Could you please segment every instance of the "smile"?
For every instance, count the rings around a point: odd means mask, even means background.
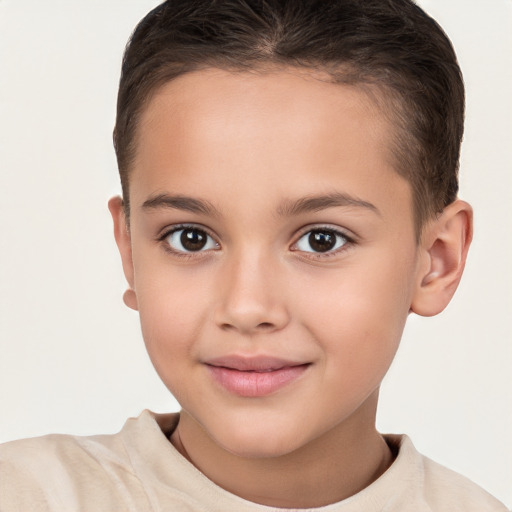
[[[262,397],[276,392],[302,376],[309,367],[311,363],[297,363],[271,358],[262,357],[252,358],[228,357],[206,362],[206,366],[214,380],[230,393],[243,397]]]

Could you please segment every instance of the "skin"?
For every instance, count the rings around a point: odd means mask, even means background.
[[[170,441],[214,483],[248,500],[275,507],[317,507],[342,500],[368,486],[391,465],[393,457],[382,436],[374,429],[379,386],[395,355],[409,312],[433,316],[446,306],[459,282],[471,236],[471,207],[459,199],[425,227],[419,245],[415,237],[410,185],[393,170],[393,158],[389,151],[392,127],[370,99],[357,88],[332,84],[306,70],[285,69],[264,73],[237,73],[210,68],[182,76],[158,89],[143,113],[138,131],[137,152],[130,179],[130,228],[126,222],[120,197],[109,202],[128,284],[125,303],[139,311],[145,344],[158,374],[182,406],[181,420]],[[242,356],[266,355],[309,364],[300,377],[263,398],[238,396],[219,385],[204,362],[232,354]],[[205,250],[183,253],[175,237],[164,236],[184,223],[198,226],[210,235]],[[314,228],[339,230],[338,248],[324,253],[314,252],[306,235]],[[343,197],[308,210],[290,207],[313,197],[331,197],[334,192]],[[192,198],[208,207],[194,212],[193,202],[162,202],[163,195]]]

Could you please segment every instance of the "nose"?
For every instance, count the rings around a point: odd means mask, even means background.
[[[218,301],[215,313],[215,322],[222,329],[226,331],[236,331],[242,334],[251,335],[264,332],[271,332],[283,329],[288,323],[290,319],[287,307],[284,288],[280,285],[280,269],[278,264],[255,254],[233,256],[232,262],[226,262],[224,269],[219,275],[219,290]]]

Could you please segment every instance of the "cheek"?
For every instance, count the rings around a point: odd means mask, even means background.
[[[158,373],[167,384],[167,375],[186,370],[184,361],[188,360],[194,346],[193,341],[198,337],[198,333],[206,315],[206,290],[196,282],[185,278],[180,274],[164,268],[157,270],[157,266],[153,266],[151,270],[136,275],[136,291],[142,332],[148,353]]]
[[[176,289],[171,288],[162,290],[161,286],[157,286],[152,289],[148,288],[144,289],[139,302],[139,311],[142,334],[148,355],[157,373],[164,384],[179,403],[187,403],[189,393],[194,392],[193,384],[194,380],[189,378],[193,369],[190,362],[194,360],[193,354],[194,340],[197,336],[196,327],[201,324],[198,315],[198,302],[189,300],[186,295],[178,293]],[[181,384],[185,382],[190,383],[185,387]]]
[[[408,314],[410,301],[410,283],[412,267],[406,260],[397,262],[395,258],[382,256],[377,263],[367,262],[363,258],[355,264],[320,275],[310,284],[315,292],[308,294],[309,298],[301,303],[301,308],[305,324],[326,353],[338,364],[350,361],[354,372],[375,371],[379,366],[385,371],[391,362],[397,349]]]

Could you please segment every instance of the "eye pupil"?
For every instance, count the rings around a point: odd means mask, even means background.
[[[315,230],[310,233],[309,238],[309,243],[312,249],[318,252],[326,252],[333,249],[336,244],[336,237],[334,233],[327,231],[323,231]]]
[[[206,245],[207,241],[207,234],[199,230],[195,229],[184,229],[181,234],[180,239],[182,245],[186,250],[191,251],[198,251],[202,249]]]

